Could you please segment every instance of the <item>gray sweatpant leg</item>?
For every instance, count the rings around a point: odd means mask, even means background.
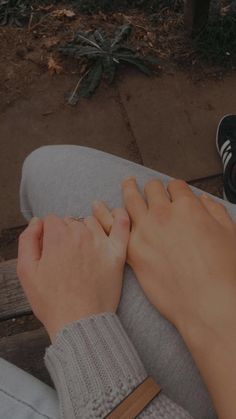
[[[135,175],[139,185],[142,189],[146,181],[152,178],[161,179],[165,184],[170,178],[153,170],[96,150],[77,146],[48,146],[36,150],[26,159],[23,169],[20,195],[22,212],[28,221],[33,215],[43,217],[50,213],[55,213],[60,216],[70,215],[83,217],[91,214],[91,201],[96,200],[103,200],[112,208],[122,205],[121,188],[121,181],[124,176]],[[143,362],[149,373],[154,376],[169,397],[189,411],[192,416],[197,419],[211,419],[216,418],[209,396],[190,354],[177,330],[153,308],[144,295],[136,280],[134,273],[127,267],[125,271],[124,286],[118,313],[125,328],[138,351]],[[236,217],[236,211],[234,206],[223,201],[232,216]],[[193,188],[198,195],[201,191]]]
[[[5,359],[0,358],[0,419],[59,419],[59,403],[56,391],[31,375],[4,360]]]

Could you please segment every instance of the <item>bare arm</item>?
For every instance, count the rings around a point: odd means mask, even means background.
[[[196,327],[192,325],[186,326],[180,331],[198,367],[208,389],[210,393],[217,412],[220,419],[234,419],[236,415],[236,304],[232,307],[228,307],[226,312],[220,310],[221,318],[218,318],[217,324],[198,324]]]

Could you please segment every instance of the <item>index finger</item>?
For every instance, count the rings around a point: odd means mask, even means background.
[[[168,184],[167,189],[170,195],[172,202],[176,201],[184,197],[187,197],[197,199],[194,193],[190,187],[185,181],[178,179],[172,179]]]
[[[28,277],[32,276],[39,260],[40,260],[41,256],[41,241],[43,233],[43,221],[37,217],[33,217],[30,222],[28,226],[25,230],[20,236],[19,240],[18,253],[17,272],[19,277],[21,281]]]
[[[128,213],[131,219],[131,221],[135,223],[138,222],[141,217],[146,214],[147,210],[147,206],[145,201],[138,189],[136,179],[133,177],[129,177],[124,179],[122,184],[123,194],[124,203]]]

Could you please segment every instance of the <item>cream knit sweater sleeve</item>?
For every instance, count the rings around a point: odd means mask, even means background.
[[[59,398],[61,419],[81,419],[104,418],[148,376],[137,353],[116,315],[112,313],[105,313],[80,320],[69,325],[59,332],[54,343],[46,351],[45,362],[56,388]],[[168,398],[161,392],[143,411],[138,418],[173,419],[188,419],[192,418],[187,412]]]

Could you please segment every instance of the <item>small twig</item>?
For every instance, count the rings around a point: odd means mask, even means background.
[[[36,27],[40,26],[43,21],[44,20],[49,16],[47,15],[46,15],[42,17],[39,22],[38,22],[34,25],[31,27],[30,27],[29,31],[31,31],[35,29]]]
[[[142,29],[147,32],[149,30],[143,26],[133,23],[131,18],[127,16],[125,17],[127,22],[135,27]]]
[[[79,80],[75,88],[71,94],[68,100],[68,103],[71,105],[75,104],[73,102],[74,96],[75,96],[78,89],[81,83],[88,73],[90,69],[88,69]]]
[[[142,29],[147,32],[148,30],[148,29],[140,25],[134,24],[132,25],[138,28]]]
[[[28,25],[28,31],[32,30],[31,29],[31,26],[33,18],[33,12],[31,12]]]

